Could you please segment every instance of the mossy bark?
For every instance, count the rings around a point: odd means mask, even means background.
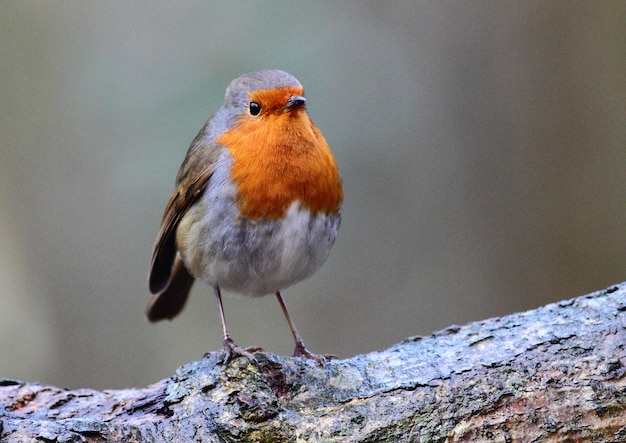
[[[523,313],[448,328],[430,336],[409,338],[391,348],[319,366],[309,361],[256,352],[254,362],[239,356],[224,364],[224,352],[209,353],[201,360],[184,365],[170,378],[143,389],[111,390],[107,391],[71,390],[11,380],[0,380],[0,441],[5,442],[236,442],[289,442],[312,441],[337,442],[489,441],[500,442],[533,441],[626,441],[626,283],[606,290]]]

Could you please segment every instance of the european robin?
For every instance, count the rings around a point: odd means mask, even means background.
[[[329,357],[312,354],[306,349],[279,291],[312,276],[327,259],[340,225],[340,208],[343,197],[342,182],[335,159],[323,135],[310,119],[306,111],[303,87],[291,74],[277,70],[263,70],[243,75],[231,82],[226,91],[223,105],[207,122],[192,142],[177,175],[175,191],[167,203],[153,252],[148,285],[152,294],[146,313],[150,321],[173,318],[182,310],[195,278],[201,279],[213,287],[223,327],[223,343],[228,357],[234,352],[250,356],[250,352],[235,345],[226,327],[220,288],[249,296],[275,294],[292,331],[295,342],[294,355],[312,358],[320,362]]]

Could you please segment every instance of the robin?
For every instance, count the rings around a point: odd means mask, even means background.
[[[227,331],[220,289],[255,297],[274,293],[290,326],[295,342],[294,356],[303,356],[321,362],[330,357],[313,354],[306,349],[286,306],[280,291],[311,276],[325,261],[335,240],[341,221],[340,208],[343,197],[342,182],[335,159],[323,135],[310,119],[306,111],[303,87],[295,77],[280,70],[263,70],[243,75],[231,82],[226,91],[223,105],[207,122],[192,142],[177,175],[175,191],[167,203],[153,252],[149,276],[149,287],[152,294],[145,313],[150,321],[171,319],[182,311],[195,278],[202,279],[214,288],[223,329],[223,343],[228,358],[233,352],[251,356],[250,350],[237,347]]]

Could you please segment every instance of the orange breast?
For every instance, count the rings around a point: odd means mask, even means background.
[[[277,112],[256,118],[249,116],[242,117],[236,125],[217,139],[217,143],[227,147],[233,159],[231,174],[238,191],[238,205],[242,215],[251,219],[261,219],[274,220],[282,217],[293,202],[299,200],[303,206],[314,212],[330,213],[338,211],[343,197],[342,185],[335,159],[322,134],[309,119],[303,108],[290,112]]]

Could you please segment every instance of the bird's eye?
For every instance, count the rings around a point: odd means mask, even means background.
[[[249,111],[252,116],[256,116],[260,113],[261,109],[261,106],[256,102],[250,102],[249,107]]]

